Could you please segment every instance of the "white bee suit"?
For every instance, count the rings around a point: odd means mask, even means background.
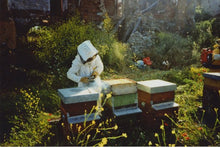
[[[84,64],[82,63],[80,58],[78,54],[72,62],[72,65],[70,69],[69,69],[67,73],[67,77],[71,80],[78,83],[78,87],[86,87],[86,86],[94,88],[96,91],[101,92],[102,87],[101,86],[101,80],[99,76],[96,77],[93,82],[86,83],[80,82],[80,79],[83,77],[87,77],[91,76],[91,74],[95,71],[99,73],[100,75],[103,70],[103,64],[98,54],[95,59],[92,61]]]
[[[67,75],[67,76],[69,79],[78,83],[78,87],[86,87],[86,86],[94,88],[96,91],[101,92],[102,87],[101,80],[99,76],[96,77],[93,82],[86,83],[80,82],[80,79],[83,77],[90,77],[95,70],[99,75],[102,73],[104,67],[100,57],[98,54],[95,59],[90,62],[83,64],[82,60],[80,59],[80,55],[84,61],[86,61],[90,58],[97,54],[98,52],[94,46],[93,46],[89,40],[86,41],[85,41],[81,44],[78,47],[78,54],[72,62],[72,65],[70,69],[68,70]]]

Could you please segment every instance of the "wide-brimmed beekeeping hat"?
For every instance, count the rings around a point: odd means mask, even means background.
[[[96,48],[94,47],[90,41],[91,40],[87,40],[85,41],[79,45],[77,49],[78,51],[78,53],[85,62],[90,58],[91,58],[96,55],[98,54],[98,52]]]

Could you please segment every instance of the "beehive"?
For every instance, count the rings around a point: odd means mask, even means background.
[[[110,86],[112,94],[112,97],[108,99],[107,104],[112,110],[114,114],[114,115],[119,116],[132,114],[136,113],[140,113],[141,111],[138,107],[137,90],[136,83],[137,82],[126,78],[125,79],[121,79],[105,80],[104,82],[108,84]]]
[[[176,89],[176,84],[169,82],[161,80],[149,80],[147,81],[143,81],[137,82],[138,95],[139,105],[140,106],[144,104],[147,107],[151,106],[153,104],[161,103],[170,101],[174,101],[175,92],[174,92]]]
[[[148,122],[153,123],[158,120],[162,117],[163,117],[165,113],[173,115],[178,109],[179,105],[178,104],[174,102],[175,92],[174,92],[176,89],[176,84],[169,82],[161,80],[149,80],[147,81],[143,81],[137,82],[138,100],[138,104],[141,109],[143,113],[143,115]]]
[[[62,113],[67,113],[67,117],[69,117],[65,119],[70,121],[68,122],[73,124],[78,123],[81,121],[83,122],[84,121],[83,117],[86,110],[88,114],[92,109],[94,105],[95,106],[97,105],[97,101],[99,97],[99,93],[94,90],[91,88],[80,88],[76,87],[78,88],[72,88],[58,89],[58,93],[61,99],[61,113],[63,109],[63,111],[66,111]],[[96,118],[99,119],[99,117]]]

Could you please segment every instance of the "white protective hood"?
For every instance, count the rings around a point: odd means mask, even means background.
[[[91,40],[87,40],[85,41],[79,45],[77,49],[78,49],[78,52],[80,56],[81,56],[84,61],[86,61],[90,58],[97,54],[98,52],[96,48],[94,47],[90,41]]]

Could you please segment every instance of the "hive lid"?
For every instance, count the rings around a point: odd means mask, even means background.
[[[72,88],[58,89],[58,93],[60,97],[64,104],[70,104],[84,102],[92,101],[96,101],[98,99],[99,95],[100,94],[93,89],[91,88],[82,87],[84,88],[75,87],[77,88]]]
[[[204,77],[216,80],[220,80],[220,73],[216,72],[211,72],[213,73],[204,73],[203,75]]]
[[[105,80],[105,82],[111,85],[118,85],[131,84],[136,84],[136,81],[126,78],[122,78],[124,79],[117,79]]]
[[[123,79],[119,79],[105,80],[105,83],[109,84],[111,88],[112,94],[113,95],[121,95],[135,93],[137,92],[136,81],[134,81],[130,79],[125,78]]]
[[[157,79],[158,80],[153,80],[141,81],[137,82],[137,89],[144,91],[151,94],[158,93],[166,92],[171,91],[172,91],[176,90],[176,86],[177,87],[175,83],[173,83]]]

